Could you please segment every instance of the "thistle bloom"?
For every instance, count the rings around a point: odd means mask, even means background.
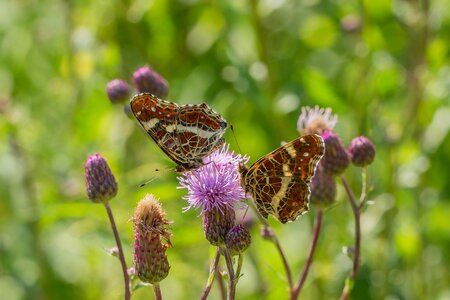
[[[201,208],[203,217],[203,227],[207,240],[213,245],[224,245],[226,235],[235,223],[235,219],[234,204],[245,197],[245,193],[240,184],[240,175],[238,169],[239,164],[246,163],[248,158],[229,150],[229,145],[226,144],[203,159],[203,165],[197,169],[185,173],[179,178],[180,188],[184,188],[188,189],[188,194],[184,198],[189,204],[185,209],[185,211],[191,208]]]
[[[229,150],[229,145],[225,144],[218,150],[205,157],[203,160],[204,165],[199,168],[183,174],[184,176],[178,178],[180,184],[180,188],[184,188],[188,189],[188,195],[183,197],[189,204],[184,210],[186,211],[191,208],[201,208],[203,213],[210,210],[215,209],[221,210],[227,207],[233,207],[234,204],[245,197],[245,193],[240,184],[240,175],[238,171],[239,164],[244,164],[248,162],[248,157],[237,154]]]
[[[153,94],[158,97],[163,98],[167,96],[169,89],[169,85],[167,81],[158,73],[154,70],[148,66],[143,66],[135,71],[133,75],[133,80],[136,87],[139,92],[148,92]]]
[[[142,281],[154,284],[160,282],[168,275],[170,267],[165,253],[170,244],[170,233],[166,230],[169,222],[157,199],[153,195],[148,194],[140,201],[136,209],[133,217],[134,229],[134,265],[136,274]]]
[[[368,138],[363,136],[360,136],[353,139],[350,145],[349,150],[349,154],[354,165],[363,167],[372,163],[374,159],[375,155],[375,146]]]
[[[107,202],[111,199],[116,195],[118,190],[118,186],[112,173],[105,159],[98,153],[87,158],[85,165],[85,169],[86,191],[88,196],[91,201],[96,203]]]
[[[323,171],[331,175],[339,175],[346,169],[350,161],[346,150],[344,146],[336,133],[334,133],[333,129],[337,122],[337,116],[333,114],[331,108],[320,108],[317,106],[313,108],[303,106],[297,124],[297,129],[301,135],[310,134],[318,134],[323,137],[325,144],[325,154],[320,163],[323,167]]]
[[[301,135],[312,134],[317,134],[321,135],[325,131],[332,131],[337,122],[337,115],[332,114],[331,108],[321,108],[317,106],[313,108],[306,106],[308,107],[302,107],[300,115],[297,122],[297,129]]]

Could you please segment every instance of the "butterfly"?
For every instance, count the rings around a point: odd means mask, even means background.
[[[222,145],[225,141],[223,136],[228,126],[226,121],[216,112],[205,103],[198,104],[178,105],[176,103],[160,99],[150,93],[141,93],[134,96],[130,102],[131,110],[141,126],[169,158],[177,164],[176,171],[183,172],[203,166],[202,158],[207,155]]]
[[[308,184],[313,176],[316,168],[325,151],[325,147],[323,139],[319,135],[312,134],[303,136],[285,144],[259,159],[249,167],[242,165],[240,166],[241,182],[245,190],[254,199],[258,212],[266,219],[270,213],[282,223],[284,223],[296,220],[300,215],[306,213],[309,208],[309,203],[310,189]]]

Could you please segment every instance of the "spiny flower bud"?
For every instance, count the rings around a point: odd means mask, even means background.
[[[310,184],[311,191],[310,200],[312,204],[322,208],[324,208],[330,205],[335,202],[336,196],[336,182],[334,177],[324,172],[323,167],[319,162],[319,165],[312,180]]]
[[[374,144],[366,137],[360,136],[353,139],[350,145],[349,150],[349,154],[352,161],[354,165],[363,167],[368,165],[372,163],[374,159],[376,153]]]
[[[85,172],[86,188],[87,194],[90,200],[96,203],[106,202],[113,198],[117,194],[118,188],[117,183],[105,159],[103,159],[98,153],[87,158],[85,165]]]
[[[229,206],[225,206],[221,208],[212,208],[209,210],[203,211],[203,231],[204,229],[206,239],[213,245],[217,246],[225,244],[225,238],[230,229],[232,228],[235,222],[235,213],[233,208]]]
[[[134,229],[134,262],[135,272],[141,281],[154,284],[159,282],[164,279],[168,275],[170,267],[165,253],[167,248],[171,246],[170,241],[170,234],[167,230],[167,226],[170,222],[166,218],[166,216],[157,199],[152,195],[148,193],[139,203],[136,209],[133,217]]]
[[[117,103],[121,103],[126,101],[129,99],[131,91],[130,87],[126,81],[119,79],[115,79],[110,81],[109,81],[106,86],[106,92],[108,96],[108,97],[113,104]]]
[[[251,244],[251,237],[249,231],[242,225],[237,225],[230,229],[231,230],[227,233],[225,241],[227,249],[228,249],[231,256],[237,255],[244,252]]]
[[[147,92],[151,93],[156,96],[161,98],[165,98],[168,94],[169,88],[168,82],[158,73],[148,66],[143,66],[135,71],[133,75],[133,80],[136,87],[139,92]]]
[[[346,169],[350,162],[347,151],[338,136],[334,132],[330,131],[326,131],[322,134],[325,144],[325,152],[324,156],[321,161],[325,173],[332,175],[340,175]]]

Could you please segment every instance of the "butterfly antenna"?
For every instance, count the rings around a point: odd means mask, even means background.
[[[231,123],[230,125],[230,129],[232,133],[238,149],[239,153],[242,153],[237,139],[236,136],[234,129],[234,127]]]
[[[163,175],[162,171],[163,172],[165,173],[169,171],[173,171],[176,169],[174,168],[169,168],[161,170],[161,169],[156,168],[155,171],[159,173],[157,176],[154,177],[140,184],[139,183],[139,188],[141,188],[147,185],[157,179],[161,177]]]

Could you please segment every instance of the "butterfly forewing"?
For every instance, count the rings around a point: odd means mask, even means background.
[[[308,184],[314,174],[317,165],[324,152],[324,146],[323,139],[317,135],[306,135],[288,143],[278,148],[257,161],[247,169],[241,170],[243,183],[246,189],[253,197],[260,213],[266,218],[270,213],[283,223],[294,220],[300,215],[308,211],[309,193],[310,195]]]
[[[175,103],[159,99],[155,96],[149,93],[142,93],[133,97],[130,103],[132,111],[142,127],[166,154],[170,158],[178,165],[177,170],[181,172],[189,170],[201,166],[203,157],[219,147],[224,141],[222,137],[226,130],[227,124],[223,118],[206,104],[192,105],[185,105],[179,106]]]

